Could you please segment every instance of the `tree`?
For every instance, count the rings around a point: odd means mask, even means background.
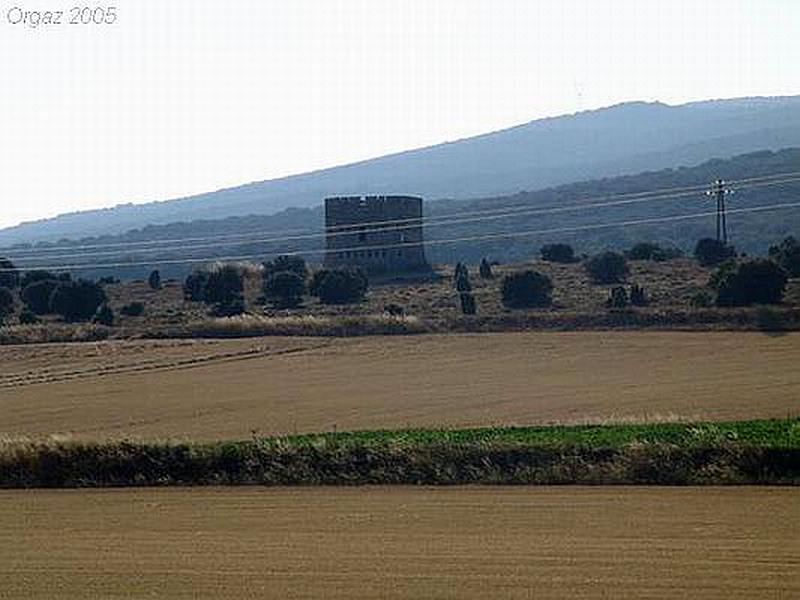
[[[194,301],[202,301],[208,304],[230,304],[243,294],[244,285],[242,271],[234,265],[223,265],[212,270],[196,270],[187,277],[184,283],[184,294],[187,299]]]
[[[114,325],[114,314],[112,310],[108,305],[108,304],[103,303],[97,310],[93,318],[93,322],[110,327]]]
[[[19,319],[19,323],[25,325],[30,324],[34,324],[39,322],[39,318],[30,309],[25,308],[20,312]]]
[[[493,278],[491,263],[485,257],[480,261],[479,272],[481,279],[489,279]]]
[[[150,289],[157,290],[161,288],[161,278],[159,270],[156,269],[151,272],[148,278],[148,282]]]
[[[460,303],[461,309],[463,314],[468,315],[472,315],[476,314],[476,302],[474,297],[471,293],[467,292],[463,292],[459,294],[460,298]]]
[[[648,304],[648,299],[644,288],[636,284],[631,286],[629,295],[630,303],[635,306],[644,306]]]
[[[296,255],[280,255],[273,260],[263,263],[264,269],[263,276],[264,282],[272,275],[281,272],[290,272],[295,274],[305,280],[308,276],[308,272],[306,263],[302,256]]]
[[[313,296],[319,296],[319,290],[321,283],[324,279],[331,271],[327,269],[321,269],[314,272],[310,283],[308,289],[309,293]]]
[[[728,246],[719,240],[711,238],[703,238],[697,242],[694,252],[695,257],[702,266],[715,266],[735,256],[735,251],[732,246]]]
[[[780,244],[769,247],[769,257],[785,270],[787,274],[793,277],[800,277],[800,241],[791,236],[784,239]]]
[[[454,273],[454,279],[455,289],[459,292],[471,292],[471,284],[469,278],[469,272],[467,267],[461,263],[457,263]]]
[[[32,271],[28,271],[23,274],[20,280],[20,287],[23,289],[33,283],[41,281],[70,281],[72,276],[68,273],[57,274],[50,271],[42,270],[34,270]]]
[[[188,275],[183,285],[184,297],[189,300],[197,302],[205,301],[206,286],[208,279],[209,271],[201,270],[196,270]]]
[[[295,307],[301,303],[303,295],[306,291],[306,286],[305,279],[294,272],[289,271],[275,272],[264,282],[263,291],[266,298],[273,302],[276,306],[283,307]]]
[[[565,263],[572,263],[577,261],[572,246],[562,243],[555,243],[553,244],[547,244],[541,247],[540,251],[542,260],[550,262]]]
[[[368,287],[368,280],[360,269],[352,270],[331,270],[322,278],[317,288],[317,293],[322,303],[327,304],[343,304],[359,302],[363,299]]]
[[[244,287],[243,280],[243,275],[240,269],[233,265],[224,265],[209,272],[208,277],[205,283],[204,302],[211,304],[230,304],[243,294]]]
[[[502,285],[502,303],[509,308],[543,307],[548,306],[552,303],[551,293],[553,288],[551,280],[548,276],[531,270],[515,273],[505,276]]]
[[[610,290],[609,297],[606,301],[606,306],[610,308],[618,308],[616,309],[624,308],[628,305],[629,301],[628,295],[626,289],[622,286],[615,286]]]
[[[51,297],[54,291],[59,285],[63,283],[53,279],[45,279],[34,281],[23,288],[21,295],[23,301],[30,311],[37,315],[47,314],[51,312]]]
[[[19,284],[19,272],[13,263],[9,260],[5,258],[0,258],[0,287],[10,289],[15,289]]]
[[[775,304],[781,301],[785,292],[788,276],[782,268],[770,260],[754,260],[740,264],[734,268],[727,268],[720,276],[716,278],[717,296],[716,302],[718,306],[746,306],[754,304]]]
[[[106,302],[107,298],[101,286],[93,282],[85,280],[76,280],[78,281],[62,282],[54,289],[50,301],[50,310],[58,314],[67,321],[76,321],[87,320],[93,317],[100,306]]]
[[[674,249],[669,249],[663,248],[657,244],[649,242],[641,242],[634,245],[627,253],[627,258],[631,260],[647,260],[661,262],[679,256],[680,252]]]
[[[595,283],[603,284],[616,283],[620,283],[627,277],[628,271],[627,261],[623,255],[619,253],[611,251],[607,251],[591,257],[585,263],[585,269]]]
[[[0,287],[0,323],[13,312],[14,306],[14,296],[12,291],[6,287]]]

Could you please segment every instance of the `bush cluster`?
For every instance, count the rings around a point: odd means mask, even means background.
[[[235,265],[225,264],[209,270],[207,269],[193,271],[185,280],[183,288],[185,297],[189,300],[203,302],[210,305],[215,305],[214,312],[223,313],[239,314],[244,311],[244,275],[241,268]]]
[[[368,280],[366,276],[361,270],[357,269],[333,270],[323,269],[315,273],[311,288],[311,293],[319,298],[323,304],[348,304],[362,301],[368,289]]]
[[[790,277],[800,277],[800,241],[793,237],[786,237],[780,244],[769,247],[769,257],[779,265]]]
[[[550,306],[552,302],[551,296],[553,287],[551,280],[547,275],[531,270],[511,274],[505,277],[502,284],[502,302],[508,308],[519,308],[542,307]]]
[[[732,261],[723,264],[711,278],[710,284],[717,292],[716,305],[721,306],[747,306],[755,304],[775,304],[781,302],[785,291],[788,279],[786,272],[780,266],[769,260],[754,260],[738,264]]]
[[[626,254],[629,260],[640,261],[653,261],[660,262],[680,257],[683,253],[675,248],[666,248],[651,242],[641,242],[634,245]]]
[[[100,285],[94,282],[79,279],[79,280],[60,283],[53,291],[50,297],[50,311],[60,315],[64,320],[72,322],[90,320],[107,301],[105,293]]]
[[[729,246],[718,240],[711,238],[702,238],[697,243],[694,252],[695,257],[702,266],[715,266],[734,257],[736,252],[733,247]]]
[[[625,280],[629,271],[625,256],[617,252],[610,251],[606,251],[589,258],[584,264],[585,269],[591,278],[595,283],[604,284],[619,283]]]
[[[542,260],[550,262],[563,263],[572,263],[578,260],[575,255],[574,250],[570,245],[562,243],[555,243],[553,244],[547,244],[541,247],[540,252]]]

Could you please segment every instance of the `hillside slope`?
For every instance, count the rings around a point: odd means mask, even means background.
[[[773,98],[754,98],[698,102],[675,106],[658,103],[633,102],[576,114],[537,120],[504,130],[319,171],[245,185],[174,200],[67,214],[0,230],[0,245],[123,232],[153,224],[254,214],[272,214],[289,207],[307,207],[319,204],[325,195],[356,193],[416,193],[429,199],[474,197],[507,194],[523,190],[534,190],[576,181],[700,162],[715,157],[722,158],[757,149],[774,149],[800,145],[800,96]]]
[[[468,200],[442,200],[425,204],[427,220],[425,234],[427,255],[434,263],[477,262],[484,256],[503,262],[526,260],[536,255],[542,243],[562,241],[575,245],[577,251],[590,253],[603,248],[626,248],[638,241],[649,240],[674,245],[690,252],[698,238],[714,235],[714,217],[620,227],[592,228],[598,225],[638,219],[654,219],[714,210],[702,189],[718,177],[731,181],[800,171],[800,148],[789,148],[777,152],[763,151],[741,155],[725,160],[715,159],[698,165],[576,183],[531,192]],[[302,252],[310,262],[320,262],[324,246],[322,207],[288,209],[275,215],[236,217],[150,226],[121,235],[108,235],[61,243],[0,251],[22,267],[113,263],[113,270],[93,269],[84,272],[98,277],[112,272],[119,277],[145,277],[153,266],[160,266],[164,275],[183,276],[197,263],[173,264],[172,260],[211,260],[217,257],[246,256],[255,260],[288,251]],[[800,235],[800,207],[775,211],[729,214],[731,240],[740,251],[764,255],[769,245],[787,235]],[[777,177],[778,185],[749,187],[735,184],[736,194],[729,199],[731,210],[800,201],[800,177]],[[696,191],[674,197],[591,208],[619,195],[699,185]],[[512,233],[510,238],[495,240],[476,240],[457,243],[439,243],[446,239]],[[555,229],[568,230],[516,237],[519,232]],[[130,262],[143,263],[135,267],[121,266]],[[544,213],[530,212],[553,208],[558,210]],[[565,204],[576,208],[564,212]],[[498,218],[499,212],[510,216]]]

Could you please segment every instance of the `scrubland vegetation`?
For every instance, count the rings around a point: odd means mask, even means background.
[[[734,249],[711,239],[698,241],[694,258],[680,257],[675,249],[647,242],[635,244],[626,252],[608,251],[580,258],[569,244],[548,244],[541,248],[542,260],[506,265],[494,263],[485,257],[475,266],[459,263],[453,268],[439,266],[435,275],[420,279],[370,281],[360,270],[331,270],[310,266],[299,256],[281,256],[262,265],[250,263],[217,263],[195,270],[182,283],[172,280],[162,281],[157,270],[145,281],[121,282],[110,276],[96,283],[44,271],[3,271],[5,283],[14,287],[0,288],[1,343],[133,337],[183,337],[195,335],[352,335],[457,331],[495,331],[540,328],[571,329],[633,327],[791,330],[800,327],[800,282],[797,278],[800,242],[790,237],[770,247],[767,258],[737,257]]]

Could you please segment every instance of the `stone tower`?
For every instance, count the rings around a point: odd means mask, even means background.
[[[325,199],[326,239],[325,266],[329,268],[356,266],[369,273],[387,273],[425,270],[429,269],[424,253],[422,197],[397,195],[373,195],[369,196],[353,196],[331,197]]]

